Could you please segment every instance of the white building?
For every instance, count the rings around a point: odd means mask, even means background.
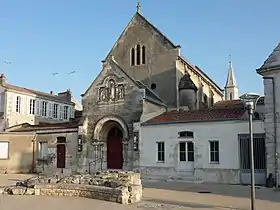
[[[168,112],[160,115],[142,124],[140,128],[140,139],[139,143],[140,159],[140,168],[144,178],[155,179],[184,179],[190,181],[225,183],[237,184],[241,183],[246,184],[250,184],[249,143],[248,126],[247,113],[244,107],[244,103],[238,99],[231,101],[222,101],[215,104],[213,108],[206,110],[202,110],[175,112]],[[266,178],[265,147],[264,143],[265,139],[263,126],[263,122],[259,119],[258,114],[255,114],[253,126],[255,145],[255,166],[258,171],[256,174],[256,183],[263,184]],[[263,105],[261,102],[259,106]]]
[[[1,130],[5,129],[5,128],[24,123],[28,123],[32,125],[42,123],[49,123],[68,122],[70,118],[74,118],[74,111],[75,104],[71,100],[71,94],[70,90],[60,93],[56,95],[52,93],[45,93],[13,85],[6,83],[6,79],[4,74],[1,74],[0,79],[0,101],[1,125]]]
[[[280,96],[279,98],[280,92],[279,88],[280,86],[280,42],[263,64],[258,70],[257,68],[257,73],[263,76],[264,91],[265,97],[265,123],[266,139],[267,161],[267,165],[268,173],[272,173],[276,179],[279,186],[280,175],[279,172],[280,164],[279,160],[280,146],[280,123],[279,119],[280,107]]]

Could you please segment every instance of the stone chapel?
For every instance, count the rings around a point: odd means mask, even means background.
[[[141,151],[138,150],[138,143],[139,136],[138,132],[139,124],[162,113],[173,109],[179,111],[182,109],[192,110],[210,108],[214,103],[223,99],[224,95],[222,89],[197,66],[192,64],[180,54],[180,45],[176,45],[164,35],[150,22],[142,15],[138,6],[136,12],[102,63],[102,70],[82,96],[83,116],[80,124],[82,128],[78,133],[83,143],[83,149],[80,153],[81,165],[87,166],[93,163],[94,167],[101,167],[105,168],[130,170],[139,166],[139,158]],[[227,86],[234,90],[236,82],[234,78],[233,71],[230,71]],[[235,99],[236,95],[231,92],[227,98]]]

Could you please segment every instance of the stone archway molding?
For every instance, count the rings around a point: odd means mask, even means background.
[[[102,118],[98,121],[94,129],[94,134],[93,136],[95,140],[99,140],[100,138],[100,133],[102,130],[105,124],[110,121],[113,121],[117,123],[121,126],[123,133],[123,137],[124,139],[128,139],[129,136],[127,124],[125,122],[122,118],[116,115],[110,115]]]

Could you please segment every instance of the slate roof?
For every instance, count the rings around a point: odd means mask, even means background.
[[[227,77],[226,86],[224,87],[236,87],[237,85],[236,78],[235,80],[235,75],[233,69],[232,64],[230,61],[229,68]]]
[[[198,89],[191,79],[189,74],[186,71],[184,75],[180,80],[179,83],[179,90],[188,89],[194,90],[197,91]]]
[[[151,119],[141,125],[153,125],[160,124],[183,123],[200,122],[211,121],[216,121],[237,120],[241,120],[245,112],[245,107],[244,103],[240,100],[234,100],[232,101],[222,101],[215,103],[215,104],[212,108],[203,110],[181,111],[173,111],[164,113],[152,119]]]
[[[165,104],[165,102],[155,93],[144,84],[140,81],[138,80],[136,81],[135,81],[137,85],[140,89],[145,89],[145,92],[146,96],[150,97],[148,98],[147,99],[151,98],[149,99],[153,99],[163,104],[164,106]]]
[[[280,43],[278,43],[278,44],[271,54],[268,57],[260,68],[258,69],[257,70],[258,73],[262,73],[264,71],[268,71],[276,69],[280,69]]]

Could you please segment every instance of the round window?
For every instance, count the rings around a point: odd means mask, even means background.
[[[154,83],[151,84],[151,88],[152,90],[156,89],[156,84]]]

